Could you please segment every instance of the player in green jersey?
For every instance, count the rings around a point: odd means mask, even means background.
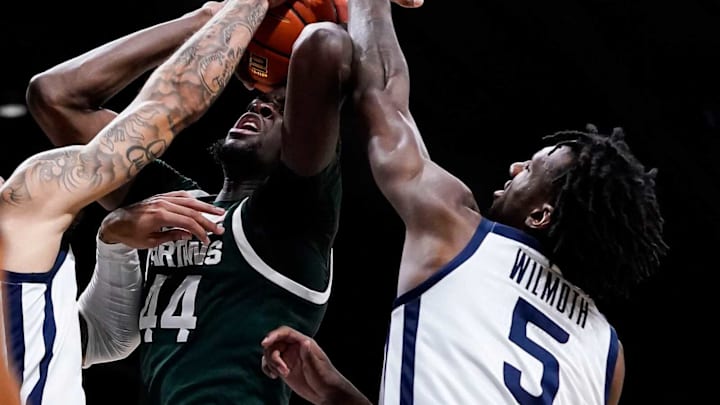
[[[294,46],[287,87],[257,98],[213,150],[225,173],[222,190],[207,197],[226,210],[224,215],[209,218],[226,228],[221,235],[209,234],[209,241],[181,240],[165,243],[146,252],[148,265],[139,315],[141,372],[148,404],[287,404],[291,393],[282,381],[266,378],[260,368],[262,353],[258,343],[268,331],[284,323],[314,336],[323,317],[332,283],[332,246],[338,228],[341,194],[338,140],[341,110],[352,59],[352,45],[344,28],[327,22],[309,25]],[[56,144],[88,142],[95,134],[96,126],[115,115],[102,107],[105,101],[163,59],[218,6],[211,2],[197,12],[126,36],[37,75],[30,83],[28,100],[34,117]],[[104,220],[99,234],[105,242],[131,244],[143,215],[166,215],[162,208],[149,213],[152,200],[140,200],[165,191],[198,188],[196,184],[162,163],[147,167],[129,188],[100,201],[106,209],[116,209]]]

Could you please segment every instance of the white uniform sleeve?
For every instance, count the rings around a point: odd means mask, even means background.
[[[81,295],[78,302],[79,310],[87,325],[87,345],[82,368],[87,368],[94,364],[120,360],[130,355],[140,342],[139,326],[138,322],[142,290],[142,275],[137,251],[122,244],[106,244],[96,237],[97,247],[95,270],[88,285]]]

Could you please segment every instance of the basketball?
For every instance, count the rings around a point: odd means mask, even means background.
[[[267,11],[266,17],[258,28],[239,65],[237,72],[240,78],[255,83],[255,88],[263,92],[267,92],[273,88],[284,84],[287,77],[292,46],[305,26],[315,22],[328,21],[338,23],[346,23],[347,9],[347,0],[290,0]]]

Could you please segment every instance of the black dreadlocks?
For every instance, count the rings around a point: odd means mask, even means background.
[[[668,250],[662,235],[664,220],[660,212],[655,191],[656,168],[646,172],[644,167],[631,152],[625,140],[622,128],[615,128],[610,136],[599,134],[595,126],[588,124],[587,132],[575,131],[562,131],[543,137],[547,142],[568,146],[574,151],[576,158],[574,164],[555,180],[558,190],[553,214],[554,219],[547,235],[554,259],[562,270],[565,277],[596,299],[627,296],[632,286],[645,279],[657,270],[660,260]]]

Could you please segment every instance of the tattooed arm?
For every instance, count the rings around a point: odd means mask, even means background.
[[[6,253],[4,267],[15,272],[43,272],[50,268],[62,236],[74,217],[82,208],[127,182],[151,161],[164,153],[176,134],[201,117],[225,88],[250,40],[269,7],[268,0],[228,0],[221,10],[153,72],[133,102],[104,128],[87,145],[58,148],[35,155],[22,163],[0,189],[0,240]]]
[[[29,110],[37,123],[55,146],[65,146],[75,144],[86,144],[118,114],[105,106],[108,101],[143,74],[155,68],[166,59],[194,33],[199,29],[224,5],[220,2],[208,1],[201,7],[175,19],[154,25],[121,37],[52,67],[33,76],[27,88],[26,99]],[[97,200],[106,210],[114,210],[125,199],[130,183]]]

